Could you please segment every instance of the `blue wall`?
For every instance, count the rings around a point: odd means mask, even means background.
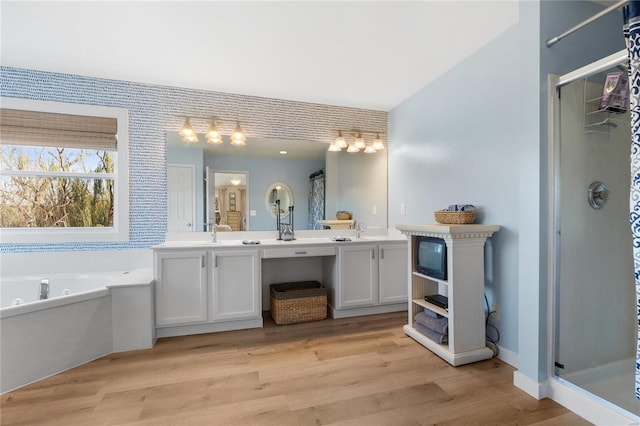
[[[517,159],[519,148],[519,132],[520,114],[518,94],[521,84],[519,71],[511,67],[498,65],[508,58],[517,64],[522,58],[519,52],[518,29],[512,28],[492,42],[390,112],[389,183],[389,217],[390,226],[400,223],[434,223],[433,212],[454,203],[474,204],[479,208],[477,223],[498,224],[502,228],[489,242],[486,288],[489,303],[500,303],[502,320],[498,324],[501,334],[500,345],[512,351],[517,351],[518,273],[518,181],[519,169]],[[399,207],[401,203],[406,203],[406,216],[401,216]]]
[[[433,211],[454,203],[471,203],[480,207],[477,223],[498,224],[502,229],[487,243],[485,288],[490,304],[499,303],[502,317],[494,322],[501,332],[500,346],[516,355],[519,370],[537,382],[547,378],[547,352],[546,217],[547,213],[546,160],[546,81],[548,72],[564,72],[621,49],[620,24],[612,25],[613,16],[595,26],[582,31],[572,44],[568,38],[558,44],[561,50],[552,52],[543,45],[546,38],[562,32],[601,8],[589,2],[551,2],[521,1],[519,22],[435,81],[392,110],[389,116],[389,189],[389,227],[402,223],[433,223]],[[406,215],[400,215],[400,203],[406,203]]]

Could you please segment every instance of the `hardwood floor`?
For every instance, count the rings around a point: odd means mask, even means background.
[[[460,425],[464,424],[555,425],[583,425],[589,423],[551,400],[536,400],[512,385],[513,368],[497,359],[454,368],[405,335],[401,328],[406,322],[406,312],[276,327],[265,313],[265,328],[212,334],[160,339],[153,349],[113,354],[3,395],[0,409],[1,425],[278,425]]]

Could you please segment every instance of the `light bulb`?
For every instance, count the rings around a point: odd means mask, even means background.
[[[193,127],[190,122],[190,118],[186,118],[185,122],[180,131],[179,134],[183,139],[186,142],[191,142],[193,138],[194,135],[195,137],[197,142],[197,136],[195,131]]]
[[[365,149],[364,148],[364,153],[375,153],[376,151],[373,147],[372,145],[367,145]]]
[[[209,137],[209,134],[207,134],[207,142],[214,145],[221,144],[223,143],[222,139],[220,136],[216,137]]]
[[[355,147],[359,149],[361,149],[365,148],[365,143],[360,133],[359,132],[356,136],[355,141]]]
[[[246,137],[241,127],[240,126],[239,122],[238,122],[236,127],[233,132],[231,138],[231,143],[234,145],[240,145],[238,146],[246,145],[245,140],[246,142]]]
[[[199,141],[197,134],[193,133],[195,134],[184,136],[183,137],[184,142],[189,143],[198,143]]]
[[[354,145],[356,144],[352,144],[348,146],[347,152],[352,153],[356,153],[360,151],[360,149],[359,148]]]
[[[378,134],[376,134],[376,138],[373,143],[373,147],[376,151],[381,150],[382,150],[385,148],[383,143],[381,139]]]
[[[333,152],[337,152],[341,151],[341,148],[336,144],[338,143],[331,143],[328,149],[328,151]]]
[[[221,138],[221,134],[214,120],[212,122],[207,131],[206,135],[207,139],[219,139]]]
[[[342,134],[340,130],[338,133],[340,133],[339,134],[335,141],[335,146],[337,146],[340,150],[346,148],[347,146],[345,139]]]

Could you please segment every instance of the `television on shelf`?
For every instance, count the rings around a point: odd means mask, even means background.
[[[421,236],[417,236],[415,244],[415,263],[416,261],[415,269],[417,272],[426,276],[447,281],[447,250],[445,241],[440,238]]]

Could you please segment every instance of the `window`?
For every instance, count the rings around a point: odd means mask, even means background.
[[[128,241],[128,115],[125,109],[3,98],[0,113],[0,241],[15,243],[94,241]]]

